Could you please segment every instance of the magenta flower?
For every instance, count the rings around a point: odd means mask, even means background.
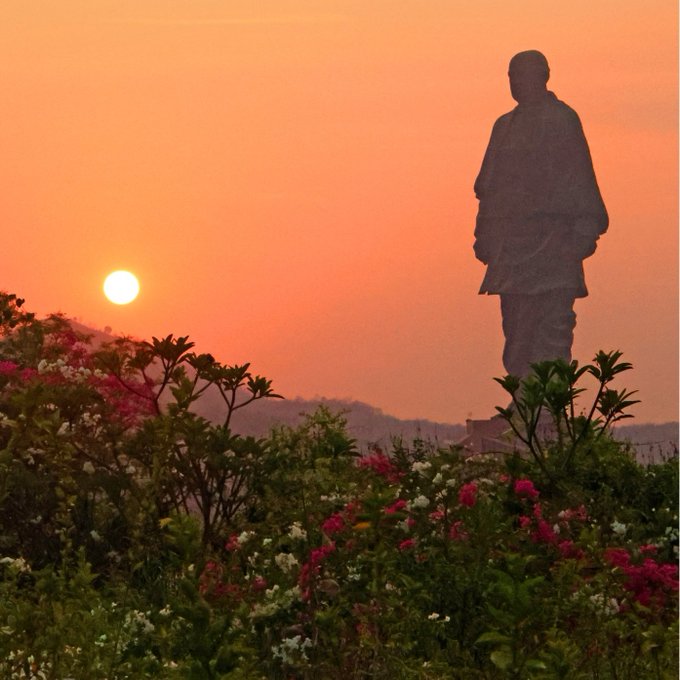
[[[397,482],[400,478],[402,474],[393,463],[389,457],[377,450],[373,454],[360,458],[357,463],[358,467],[371,469],[377,474],[381,476],[391,483]]]
[[[234,533],[229,538],[225,545],[226,550],[231,551],[236,551],[239,549],[240,545],[238,541],[238,534]]]
[[[413,548],[415,545],[415,540],[411,538],[404,540],[400,542],[398,548],[400,551],[404,551]]]
[[[471,482],[463,485],[460,490],[458,496],[459,503],[467,507],[472,507],[476,504],[478,487],[475,482]]]
[[[18,368],[17,364],[11,361],[0,361],[0,375],[12,375],[16,372]]]
[[[322,524],[321,527],[324,532],[329,535],[332,535],[339,532],[343,530],[345,525],[345,521],[343,516],[340,512],[336,512],[325,520]]]
[[[535,501],[538,498],[539,494],[532,481],[528,479],[519,479],[515,481],[514,487],[514,491],[517,496],[524,498],[528,498]]]
[[[635,599],[641,604],[648,607],[653,604],[663,606],[668,592],[674,592],[678,590],[678,565],[668,563],[660,564],[649,558],[645,558],[640,566],[623,565],[622,568],[626,576],[625,588],[632,593]]]
[[[384,514],[394,514],[399,511],[403,510],[407,506],[407,502],[402,499],[398,499],[392,504],[384,508]]]
[[[585,555],[584,551],[574,545],[573,541],[569,540],[565,540],[560,542],[557,546],[559,550],[562,557],[566,559],[582,559]]]
[[[652,544],[647,544],[639,546],[639,551],[641,555],[653,555],[657,553],[658,549],[656,545]]]
[[[261,577],[257,577],[253,580],[252,587],[255,592],[259,592],[265,590],[268,584],[265,578]]]
[[[627,550],[620,548],[607,548],[604,553],[604,556],[611,566],[624,568],[630,564],[630,555]]]
[[[531,524],[531,518],[525,515],[521,515],[519,518],[519,524],[520,528],[525,528]]]
[[[467,539],[468,535],[464,530],[462,521],[458,520],[453,523],[450,527],[449,532],[449,539],[454,540],[463,540]]]
[[[330,554],[335,550],[335,541],[311,550],[308,560],[302,565],[299,576],[299,585],[304,588],[309,584],[310,579],[318,575],[323,561]]]
[[[557,539],[557,536],[555,532],[548,522],[542,519],[538,519],[537,528],[535,532],[533,532],[532,537],[535,542],[539,542],[551,544],[555,543]]]

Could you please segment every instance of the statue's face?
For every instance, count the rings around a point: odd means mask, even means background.
[[[541,97],[546,92],[547,74],[543,69],[537,68],[535,64],[523,64],[512,64],[509,72],[510,88],[512,96],[519,104],[530,102]]]

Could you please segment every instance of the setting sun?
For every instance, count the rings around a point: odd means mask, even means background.
[[[112,272],[107,276],[104,282],[103,289],[106,296],[111,302],[121,305],[127,304],[133,301],[137,296],[139,292],[139,283],[136,277],[132,273],[122,270]]]

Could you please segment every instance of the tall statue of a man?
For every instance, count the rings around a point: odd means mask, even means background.
[[[550,70],[546,58],[538,51],[531,50],[514,55],[509,66],[510,91],[518,106],[497,120],[474,189],[479,202],[474,249],[477,258],[488,266],[479,294],[500,294],[505,342],[503,361],[507,373],[524,377],[528,372],[530,364],[541,360],[561,358],[570,361],[576,315],[572,309],[576,298],[587,296],[582,262],[595,251],[598,238],[607,230],[608,217],[595,177],[589,150],[578,115],[546,88]]]

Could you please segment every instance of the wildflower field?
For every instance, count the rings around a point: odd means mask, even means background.
[[[628,415],[632,394],[612,386],[629,367],[618,352],[598,353],[589,366],[546,361],[524,382],[510,376],[498,380],[512,397],[513,407],[499,410],[522,449],[517,454],[465,456],[460,450],[424,441],[395,441],[390,451],[357,452],[341,415],[318,409],[298,428],[279,427],[261,441],[233,432],[233,415],[254,400],[277,397],[270,382],[245,366],[224,366],[208,354],[196,354],[188,338],[171,336],[142,343],[122,338],[98,348],[58,316],[38,321],[14,295],[2,294],[0,306],[0,678],[14,679],[229,678],[239,680],[282,679],[617,679],[676,678],[678,673],[678,461],[642,467],[624,445],[609,438],[608,426]],[[208,389],[222,395],[225,416],[218,424],[193,414],[192,404]]]

